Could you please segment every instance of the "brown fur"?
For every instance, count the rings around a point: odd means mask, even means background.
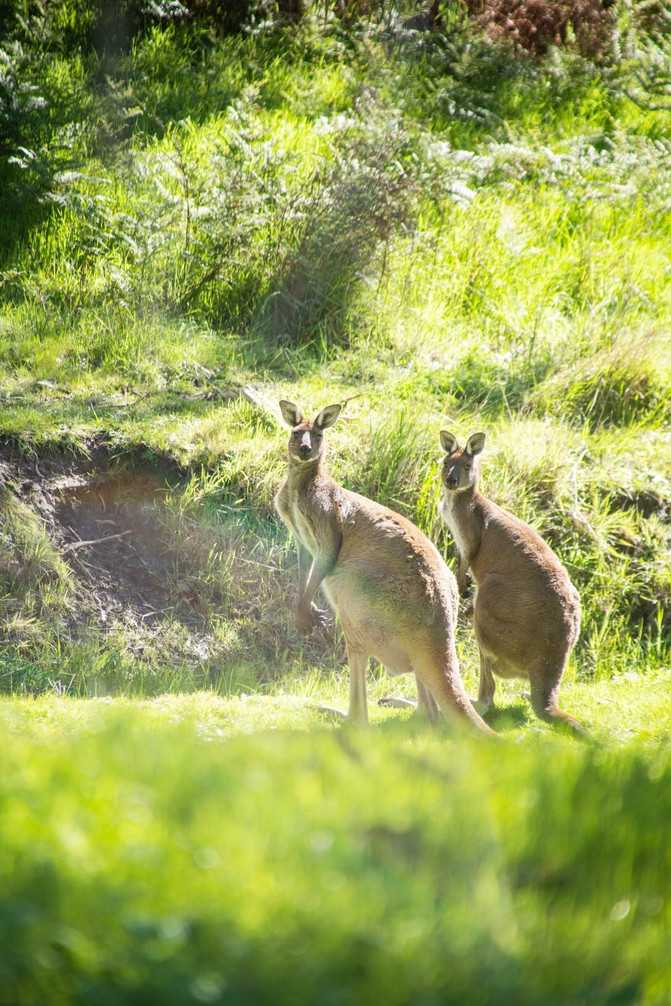
[[[277,511],[296,539],[299,553],[300,584],[297,617],[299,628],[309,630],[321,617],[313,602],[320,585],[340,620],[346,641],[351,678],[349,719],[359,722],[367,722],[365,674],[369,656],[378,658],[392,674],[415,672],[419,684],[425,687],[444,713],[455,713],[483,732],[492,733],[470,703],[461,680],[454,641],[458,597],[454,578],[432,543],[411,522],[395,512],[339,485],[328,474],[324,460],[323,430],[337,419],[338,405],[321,411],[313,423],[304,420],[295,406],[282,401],[282,412],[291,429],[288,474],[275,499]]]
[[[476,582],[473,622],[482,660],[478,708],[484,712],[492,705],[495,686],[493,674],[506,678],[517,677],[530,679],[532,705],[537,715],[544,720],[563,722],[576,732],[585,732],[581,725],[558,707],[557,699],[560,681],[580,629],[580,605],[579,596],[557,556],[533,528],[484,497],[479,491],[479,454],[484,445],[484,434],[474,434],[462,450],[451,434],[443,432],[440,439],[446,452],[442,474],[444,495],[441,512],[455,539],[460,557],[458,580],[460,591],[464,591],[469,567]]]

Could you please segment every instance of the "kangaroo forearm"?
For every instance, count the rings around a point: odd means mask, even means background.
[[[314,561],[305,585],[300,597],[299,606],[304,607],[309,607],[312,603],[325,577],[331,573],[335,565],[337,558],[336,554],[327,558]]]
[[[467,592],[469,584],[468,576],[469,564],[467,560],[461,559],[460,560],[457,573],[457,584],[461,595],[465,594]]]
[[[304,546],[297,541],[298,555],[299,585],[299,598],[304,594],[307,584],[312,564],[312,556]]]

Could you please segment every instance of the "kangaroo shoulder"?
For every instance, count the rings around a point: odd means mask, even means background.
[[[518,517],[488,499],[484,514],[483,526],[485,530],[501,536],[505,536],[513,545],[524,540],[530,541],[542,541],[536,531],[528,524]]]
[[[380,529],[384,529],[393,535],[395,533],[402,534],[404,525],[408,523],[403,517],[382,504],[355,492],[342,489],[341,506],[343,514],[351,521],[361,526],[366,525]]]
[[[339,485],[329,478],[316,479],[306,493],[298,497],[297,504],[302,513],[312,512],[316,515],[333,515],[337,516],[341,508],[341,496],[343,491]]]
[[[545,568],[548,572],[568,578],[559,559],[548,543],[544,539],[531,525],[497,506],[498,513],[492,522],[492,527],[497,527],[499,538],[505,538],[510,547],[514,549],[516,553],[534,565]]]
[[[345,492],[343,503],[345,513],[349,516],[352,523],[356,523],[359,527],[367,526],[379,541],[395,541],[410,553],[423,556],[431,562],[440,557],[434,545],[415,524],[399,513],[381,504],[352,492]]]

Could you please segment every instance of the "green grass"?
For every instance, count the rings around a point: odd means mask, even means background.
[[[9,700],[0,705],[5,740],[0,849],[3,999],[8,1003],[283,1002],[396,1003],[666,1003],[671,990],[668,955],[668,796],[671,771],[667,746],[644,741],[599,749],[553,738],[499,747],[402,723],[393,715],[367,732],[318,730],[315,716],[287,698],[226,702],[202,695],[143,703]],[[622,683],[623,697],[635,698],[634,684]],[[301,725],[313,728],[309,734],[285,729]]]
[[[118,714],[131,716],[137,710],[147,724],[179,723],[207,738],[226,738],[269,731],[323,730],[329,726],[329,718],[317,710],[321,702],[346,710],[348,678],[344,672],[322,673],[298,670],[261,690],[246,690],[240,681],[235,694],[207,691],[164,693],[153,698],[109,697],[82,699],[51,695],[5,698],[0,706],[8,728],[19,734],[44,731],[44,739],[61,732],[72,735],[97,729]],[[611,747],[634,741],[645,746],[665,742],[671,728],[671,682],[668,671],[644,676],[631,671],[610,680],[587,684],[568,679],[561,691],[561,704],[587,725],[597,743]],[[552,743],[557,736],[552,727],[536,719],[524,694],[524,682],[498,682],[495,708],[490,721],[508,740],[541,739]],[[414,713],[378,706],[378,699],[391,694],[414,697],[411,679],[390,678],[379,669],[369,675],[368,694],[372,738],[382,729],[406,725],[410,734],[416,725]],[[476,691],[477,675],[469,670],[464,677],[471,693]],[[430,737],[429,728],[420,728]]]

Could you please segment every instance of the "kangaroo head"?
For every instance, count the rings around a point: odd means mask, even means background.
[[[340,404],[331,405],[321,410],[312,422],[304,418],[296,405],[283,399],[279,404],[283,419],[292,430],[288,445],[289,459],[302,464],[310,463],[320,458],[324,450],[323,431],[334,424],[337,419],[342,408]]]
[[[442,475],[442,481],[445,489],[449,492],[459,492],[473,487],[477,484],[479,472],[479,462],[476,456],[482,452],[485,444],[485,433],[476,433],[469,437],[464,448],[460,448],[456,436],[446,431],[441,431],[440,436],[441,444],[446,453],[443,464]]]

